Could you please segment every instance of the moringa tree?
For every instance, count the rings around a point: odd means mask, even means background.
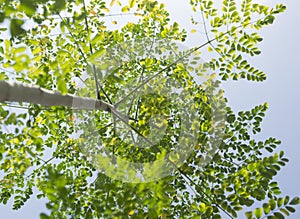
[[[198,17],[191,20],[195,28],[204,28],[206,39],[196,47],[189,50],[182,45],[188,34],[175,23],[171,23],[169,14],[159,2],[150,0],[130,1],[125,3],[115,0],[108,3],[101,0],[91,0],[51,1],[15,0],[1,2],[0,19],[9,24],[8,30],[2,27],[1,32],[5,39],[1,41],[0,105],[0,167],[2,171],[0,189],[0,201],[5,205],[9,199],[14,199],[13,209],[20,209],[32,195],[35,188],[39,191],[38,198],[47,197],[49,213],[41,213],[41,218],[217,218],[225,217],[234,218],[244,209],[247,218],[283,218],[296,210],[293,206],[299,204],[299,198],[282,197],[279,186],[273,178],[288,161],[283,152],[274,152],[281,141],[272,138],[257,142],[252,136],[261,131],[260,126],[268,106],[263,104],[237,114],[233,113],[219,85],[222,81],[230,79],[236,80],[245,79],[258,82],[266,80],[266,74],[249,64],[249,57],[261,54],[258,45],[263,39],[258,35],[259,30],[273,23],[275,16],[285,10],[285,5],[270,7],[247,0],[242,0],[240,4],[233,0],[223,0],[221,10],[211,0],[191,0],[190,5]],[[112,27],[117,23],[109,11],[116,4],[120,5],[123,16],[130,16],[127,23],[119,28]],[[205,63],[200,57],[200,52],[206,48],[212,53]],[[9,110],[12,106],[20,110]],[[104,21],[109,16],[109,23]]]

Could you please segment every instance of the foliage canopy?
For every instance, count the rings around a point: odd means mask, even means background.
[[[1,0],[0,5],[0,22],[9,22],[9,29],[1,28],[0,32],[4,34],[9,32],[11,37],[1,40],[0,56],[1,64],[0,80],[13,80],[66,94],[74,94],[85,97],[97,98],[119,107],[125,117],[113,111],[82,111],[60,106],[47,107],[28,103],[0,103],[0,167],[1,171],[0,202],[6,204],[10,198],[14,199],[13,209],[20,209],[32,195],[35,188],[39,191],[38,198],[46,197],[49,213],[41,213],[40,218],[210,218],[237,217],[239,212],[257,203],[262,205],[246,213],[246,218],[283,218],[296,211],[294,206],[300,203],[299,198],[282,197],[279,186],[273,178],[288,161],[283,151],[275,152],[281,141],[271,137],[263,141],[257,141],[252,137],[261,131],[260,126],[268,107],[266,103],[236,114],[232,111],[218,86],[222,81],[230,79],[237,80],[243,79],[260,82],[266,80],[266,74],[248,63],[249,57],[260,55],[259,43],[263,40],[258,31],[272,24],[276,15],[285,11],[285,6],[280,4],[271,7],[245,0],[238,3],[234,0],[223,0],[221,9],[210,0],[191,0],[190,4],[196,16],[190,20],[197,30],[204,27],[206,37],[204,43],[195,48],[178,52],[179,56],[164,58],[164,54],[177,49],[179,44],[186,40],[188,34],[175,22],[171,22],[170,15],[162,3],[152,0],[131,0],[125,3],[115,0],[108,2],[101,0],[67,0]],[[129,180],[125,183],[122,177],[113,177],[121,173],[100,171],[101,167],[109,165],[104,159],[96,156],[102,150],[129,162],[152,162],[170,153],[166,160],[175,168],[159,179],[131,183],[132,179],[143,178],[132,173],[128,173]],[[123,15],[135,17],[120,28],[112,28],[116,21],[111,19],[111,24],[105,23],[105,17],[113,17],[109,10],[116,5],[120,5]],[[132,133],[125,130],[132,130],[139,135],[143,146],[161,137],[154,147],[136,147],[127,141]],[[200,86],[188,72],[194,71],[196,75],[203,75],[203,68],[212,72]],[[213,55],[204,63],[200,62],[199,52],[206,48]],[[151,129],[151,122],[165,129],[167,134],[162,136]],[[161,169],[149,168],[143,176],[157,174]],[[188,152],[180,164],[173,160]],[[183,88],[182,94],[171,90],[176,86]],[[133,98],[127,98],[128,93],[141,93]],[[188,125],[184,126],[183,115],[187,115]],[[127,168],[121,163],[118,171],[122,172]],[[122,123],[121,132],[116,132],[118,123]],[[9,110],[10,106],[20,107],[18,111]],[[154,56],[147,52],[149,47],[154,50]],[[170,100],[165,98],[166,92],[173,96]],[[176,144],[183,143],[188,146],[178,148]],[[196,138],[188,138],[188,133],[193,133]],[[164,115],[165,119],[157,118],[157,114]],[[78,86],[79,82],[84,82],[85,86]],[[190,122],[191,111],[195,115]],[[216,128],[219,122],[222,128]]]

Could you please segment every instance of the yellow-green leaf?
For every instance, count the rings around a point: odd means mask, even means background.
[[[112,0],[110,4],[111,8],[116,2],[116,0]]]
[[[132,8],[133,8],[136,3],[136,0],[129,0],[129,7]]]
[[[256,208],[254,211],[254,213],[256,217],[257,218],[261,218],[262,214],[262,210],[263,212],[262,208]]]
[[[130,216],[132,216],[135,212],[135,210],[130,210],[128,214]]]
[[[124,13],[129,11],[130,10],[129,6],[124,6],[121,10],[123,11],[121,12],[125,12]]]
[[[103,48],[99,50],[93,54],[89,57],[89,60],[92,61],[100,57],[104,54],[106,50]]]

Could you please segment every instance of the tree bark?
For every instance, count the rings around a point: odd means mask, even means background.
[[[12,82],[0,81],[0,102],[10,101],[13,102],[25,102],[35,104],[39,104],[45,106],[62,106],[76,109],[91,110],[101,110],[110,112],[113,107],[112,105],[103,101],[90,98],[86,98],[73,95],[69,94],[64,95],[58,92],[54,92],[46,89],[35,86],[26,85]]]

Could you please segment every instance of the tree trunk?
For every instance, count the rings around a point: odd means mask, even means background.
[[[112,105],[101,100],[92,99],[90,98],[86,98],[68,94],[64,95],[58,92],[54,92],[43,88],[21,84],[3,81],[0,81],[0,102],[8,101],[15,102],[25,102],[35,104],[39,104],[45,106],[63,106],[77,109],[92,110],[97,110],[110,111],[113,107]]]

